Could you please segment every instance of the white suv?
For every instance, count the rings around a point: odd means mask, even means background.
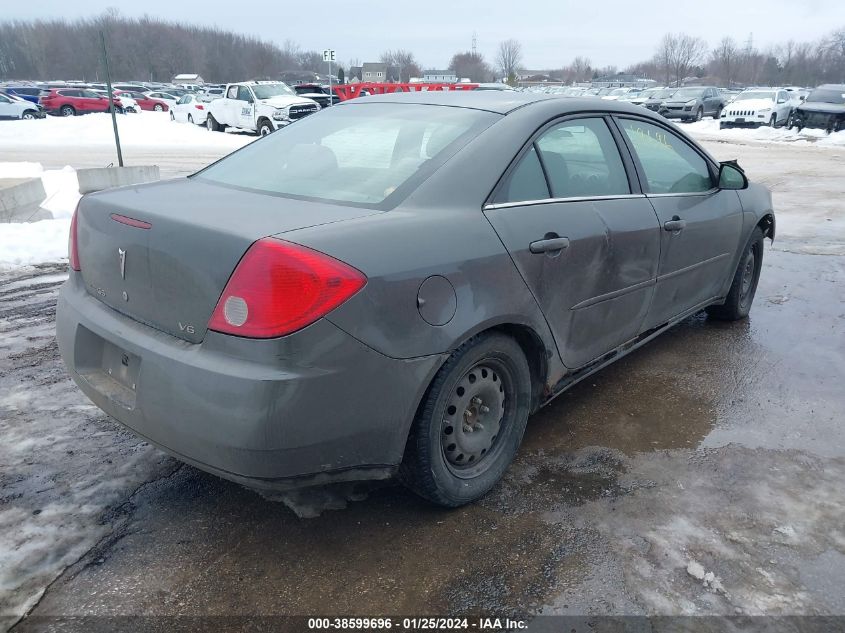
[[[730,103],[723,109],[720,119],[720,128],[733,127],[758,127],[766,125],[772,127],[786,125],[794,106],[789,94],[784,88],[752,88],[744,90]]]
[[[0,120],[5,119],[29,119],[44,118],[45,114],[43,108],[39,105],[23,99],[0,93]]]

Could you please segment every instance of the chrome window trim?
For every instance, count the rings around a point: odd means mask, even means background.
[[[682,197],[688,197],[699,196],[703,197],[712,195],[720,191],[720,189],[716,187],[705,191],[695,192],[660,193],[648,193],[644,195],[648,198]]]
[[[541,199],[512,202],[496,203],[488,203],[483,207],[484,211],[506,208],[558,203],[613,200],[620,199],[624,199],[647,198],[646,194],[639,193],[637,194],[624,194],[600,196],[589,196]],[[671,194],[675,196],[680,194]]]

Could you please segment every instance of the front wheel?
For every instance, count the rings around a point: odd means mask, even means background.
[[[175,115],[173,111],[170,112],[170,117],[171,121],[175,121]]]
[[[740,259],[730,288],[724,304],[710,306],[706,308],[708,315],[716,319],[734,321],[746,318],[749,314],[759,280],[763,257],[764,236],[760,227],[756,227],[753,232]]]
[[[772,114],[772,115],[769,122],[769,126],[773,128],[777,127],[777,116],[776,114]]]
[[[24,120],[33,120],[35,117],[35,113],[31,110],[27,110],[22,114],[21,118]]]
[[[520,444],[530,411],[531,377],[529,366],[521,347],[511,338],[501,334],[488,334],[472,338],[457,349],[440,369],[428,390],[412,426],[400,471],[401,480],[417,494],[439,505],[455,507],[475,501],[487,493],[501,478],[513,459]]]
[[[704,115],[704,111],[703,107],[699,107],[696,113],[694,121],[700,121],[702,120]]]
[[[60,108],[60,112],[61,116],[66,117],[74,116],[76,113],[75,109],[69,105],[65,105]]]
[[[274,127],[270,122],[266,120],[262,120],[258,128],[258,132],[261,137],[266,136],[270,134],[274,131]]]
[[[157,112],[163,112],[164,110],[163,106],[160,104],[156,104],[153,109]]]
[[[723,106],[719,105],[716,110],[713,116],[713,119],[716,120],[720,119]]]

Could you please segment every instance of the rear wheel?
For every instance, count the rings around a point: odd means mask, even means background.
[[[208,113],[206,121],[206,128],[210,131],[214,132],[215,131],[219,131],[219,127],[216,121],[212,115]]]
[[[513,339],[500,334],[487,334],[470,339],[455,351],[440,370],[429,388],[411,429],[400,471],[403,482],[416,493],[432,502],[454,508],[472,502],[483,496],[498,482],[513,459],[520,444],[530,410],[531,378],[529,367],[523,351]]]
[[[723,108],[724,107],[720,104],[717,108],[713,116],[713,120],[718,120],[721,116],[721,112]]]
[[[194,122],[194,121],[191,114],[189,114],[187,118],[188,123],[193,124]]]
[[[77,113],[74,107],[69,105],[65,105],[60,108],[60,115],[66,117],[73,116]]]
[[[170,117],[171,121],[175,121],[175,115],[173,111],[170,112]]]
[[[724,305],[714,305],[706,308],[707,313],[713,318],[732,321],[744,319],[748,316],[756,291],[763,259],[764,236],[760,227],[756,227],[753,232],[741,257]]]
[[[160,104],[156,104],[153,109],[157,112],[162,112],[164,111],[164,107]]]

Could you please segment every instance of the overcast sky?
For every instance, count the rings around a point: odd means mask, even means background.
[[[579,54],[590,58],[594,66],[615,65],[621,67],[650,57],[663,33],[680,31],[703,37],[711,46],[726,35],[744,43],[751,32],[758,48],[789,40],[813,40],[845,25],[845,0],[703,0],[634,2],[630,0],[546,0],[530,2],[507,0],[431,0],[414,4],[393,0],[289,2],[284,0],[182,2],[178,0],[143,0],[119,5],[120,14],[131,17],[146,13],[170,20],[213,25],[281,43],[290,38],[306,49],[335,48],[339,60],[376,61],[384,49],[409,48],[425,68],[445,68],[454,52],[470,49],[473,32],[477,33],[478,51],[493,62],[498,41],[514,37],[523,45],[523,66],[530,69],[560,68]],[[0,19],[65,17],[70,19],[95,15],[116,4],[113,0],[86,0],[80,4],[57,0],[19,2],[0,0]]]

